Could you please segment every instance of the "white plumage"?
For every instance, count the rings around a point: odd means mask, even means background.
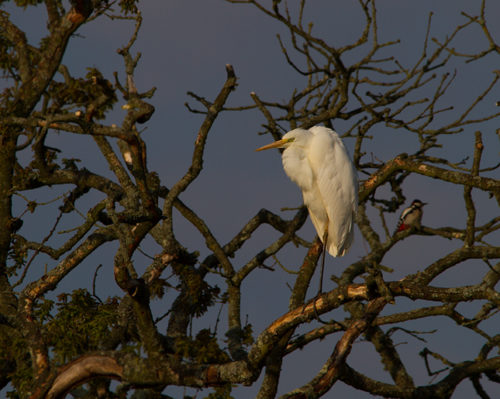
[[[353,226],[357,207],[358,182],[356,172],[343,143],[335,131],[324,127],[316,126],[308,130],[302,129],[295,129],[285,134],[282,139],[258,149],[258,151],[273,148],[285,148],[282,155],[282,160],[284,169],[289,178],[297,184],[302,191],[304,202],[308,209],[313,224],[320,238],[324,242],[325,232],[327,232],[327,239],[326,248],[332,256],[344,256],[352,244],[354,232]]]

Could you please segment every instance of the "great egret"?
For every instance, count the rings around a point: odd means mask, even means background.
[[[304,203],[307,207],[313,224],[321,240],[329,253],[334,257],[345,255],[352,244],[354,232],[353,225],[357,207],[358,181],[354,166],[342,142],[337,133],[326,127],[314,126],[308,130],[302,129],[295,129],[285,134],[282,139],[257,149],[259,151],[274,148],[284,148],[282,159],[284,170],[291,180],[297,184],[302,191]]]

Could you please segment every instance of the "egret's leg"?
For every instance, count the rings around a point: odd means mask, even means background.
[[[323,237],[323,246],[322,257],[320,275],[320,280],[319,285],[318,296],[322,294],[323,278],[324,275],[325,257],[327,249],[328,231],[328,226],[327,224]]]
[[[330,323],[326,322],[320,318],[316,308],[316,299],[318,299],[322,294],[323,277],[324,273],[325,260],[325,256],[327,249],[328,230],[328,226],[326,226],[326,229],[324,233],[323,240],[322,258],[321,263],[320,278],[319,285],[319,289],[317,294],[314,300],[313,305],[315,316],[315,317],[320,323],[324,324],[328,324]]]

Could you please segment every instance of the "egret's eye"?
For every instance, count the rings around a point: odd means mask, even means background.
[[[296,138],[292,137],[287,139],[287,143],[291,143],[292,142],[296,140],[294,139]]]

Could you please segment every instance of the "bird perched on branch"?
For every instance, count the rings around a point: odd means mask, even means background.
[[[417,199],[415,199],[410,206],[403,210],[397,225],[395,233],[409,229],[412,227],[420,228],[423,214],[423,206],[427,204]]]
[[[326,127],[315,126],[307,130],[303,129],[295,129],[285,134],[282,139],[257,149],[259,151],[274,148],[284,148],[282,159],[284,170],[291,180],[297,184],[302,191],[304,203],[307,207],[313,224],[321,240],[329,253],[334,257],[346,255],[353,241],[355,216],[357,209],[358,180],[354,166],[342,142],[337,133]]]

